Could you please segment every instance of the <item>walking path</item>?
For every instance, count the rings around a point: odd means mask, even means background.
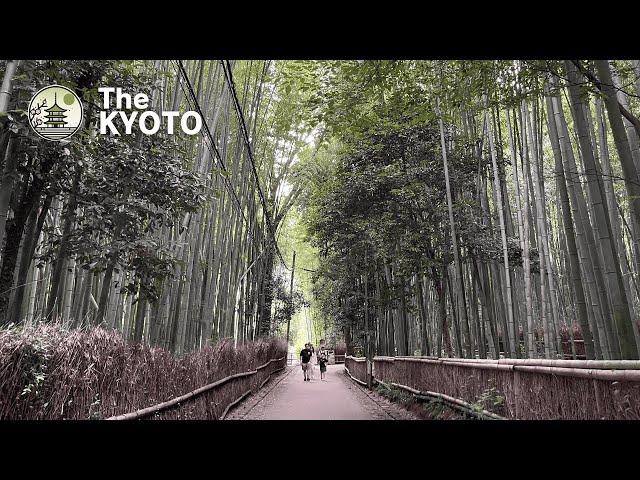
[[[328,365],[325,380],[320,380],[319,366],[315,366],[315,379],[309,382],[304,382],[302,372],[299,366],[291,366],[279,377],[273,379],[259,392],[251,397],[230,414],[227,418],[231,420],[374,420],[415,419],[409,412],[378,395],[367,391],[353,382],[344,374],[344,364]]]

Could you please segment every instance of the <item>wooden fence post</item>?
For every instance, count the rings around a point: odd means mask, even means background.
[[[521,390],[520,379],[520,374],[517,370],[513,370],[514,397],[515,405],[515,418],[520,420],[520,412],[521,414],[520,405]]]
[[[599,388],[598,387],[597,380],[593,378],[592,382],[595,394],[596,405],[596,409],[598,413],[598,416],[600,420],[604,419],[604,417],[602,405],[602,401]]]

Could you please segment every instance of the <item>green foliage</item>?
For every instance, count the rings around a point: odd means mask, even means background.
[[[28,348],[25,348],[23,352],[24,359],[22,364],[23,368],[22,372],[23,376],[24,387],[20,395],[31,399],[32,401],[40,395],[46,376],[48,355],[46,345],[41,340],[36,338],[32,343],[28,344]]]
[[[94,401],[89,405],[89,414],[88,419],[93,420],[102,420],[103,416],[100,410],[101,403],[100,398],[100,394],[96,393],[94,397]]]
[[[177,135],[144,135],[134,128],[134,134],[115,137],[95,134],[97,116],[102,100],[97,91],[100,85],[117,85],[129,92],[142,92],[152,95],[156,87],[154,73],[147,63],[128,61],[27,61],[20,65],[21,74],[14,78],[13,93],[17,106],[1,125],[17,137],[16,155],[21,159],[17,169],[25,180],[24,189],[31,188],[45,196],[54,197],[62,194],[76,199],[78,209],[64,215],[75,215],[75,227],[68,238],[70,255],[76,258],[84,268],[97,272],[104,270],[110,254],[116,252],[118,269],[131,274],[131,281],[121,286],[122,291],[135,291],[139,283],[149,300],[157,299],[159,282],[170,273],[176,261],[174,246],[159,244],[154,234],[161,228],[169,228],[187,212],[193,212],[204,201],[203,180],[189,170],[189,155],[184,139]],[[62,84],[76,91],[86,105],[86,125],[66,142],[48,142],[35,135],[28,126],[26,107],[31,95],[44,86],[53,83]],[[40,263],[55,259],[63,233],[48,221],[44,227],[49,239],[39,257]]]
[[[424,274],[436,283],[441,280],[443,269],[453,261],[448,223],[448,214],[439,133],[432,124],[419,127],[408,127],[385,134],[375,135],[347,149],[333,149],[333,162],[323,159],[316,164],[308,195],[302,200],[309,239],[323,258],[316,280],[314,293],[326,317],[334,319],[340,325],[351,323],[363,338],[364,299],[360,285],[363,273],[373,270],[374,263],[393,265],[398,277],[410,278],[414,273]],[[499,241],[481,221],[480,206],[468,197],[458,196],[454,204],[454,212],[463,246],[476,255],[500,260]],[[452,189],[456,192],[474,191],[477,160],[465,154],[464,148],[460,147],[449,152]],[[399,301],[409,293],[407,285],[400,281],[388,286],[381,299],[384,305]],[[519,252],[519,246],[512,241],[515,258]]]
[[[319,88],[318,80],[315,74],[316,62],[308,61],[287,61],[285,62],[277,62],[273,70],[273,82],[278,100],[272,111],[273,119],[272,134],[280,140],[290,140],[293,134],[307,133],[318,124],[313,117],[309,99]]]
[[[380,383],[378,383],[374,391],[379,394],[387,398],[391,401],[402,405],[406,407],[410,406],[416,403],[415,397],[410,393],[396,387],[384,385]]]
[[[447,410],[446,406],[442,402],[437,400],[429,401],[423,403],[422,407],[427,415],[432,419],[437,420],[441,419],[444,415]]]
[[[284,275],[276,275],[273,280],[274,284],[274,300],[275,312],[273,316],[273,320],[276,327],[286,332],[286,322],[291,318],[301,309],[310,305],[301,290],[296,289],[290,294],[288,280]]]
[[[505,406],[505,396],[499,392],[496,387],[488,387],[479,395],[475,402],[472,403],[472,407],[478,411],[485,410],[498,413],[503,411]]]
[[[309,239],[321,258],[320,269],[314,277],[314,294],[324,318],[331,318],[339,328],[349,324],[356,333],[354,345],[361,344],[364,334],[362,282],[366,277],[371,291],[380,292],[380,305],[370,300],[371,308],[395,305],[411,293],[402,278],[409,279],[415,274],[424,275],[431,280],[436,289],[440,288],[444,270],[453,261],[438,118],[444,122],[454,216],[462,260],[503,263],[502,246],[497,230],[498,219],[493,200],[482,183],[493,186],[491,156],[482,125],[475,122],[496,107],[516,106],[522,99],[540,95],[543,76],[559,69],[558,61],[342,61],[316,62],[314,71],[319,87],[309,98],[310,109],[325,134],[321,152],[301,165],[305,172],[305,192],[300,199]],[[511,267],[522,266],[522,250],[514,232],[507,239],[508,260]],[[496,145],[498,174],[504,178],[510,161],[506,146],[499,141]],[[371,271],[383,272],[385,266],[392,268],[394,283],[388,285],[385,278],[376,286]],[[530,250],[531,272],[539,272],[538,252],[534,245]],[[498,119],[497,130],[505,128]],[[408,312],[416,306],[407,305]]]
[[[105,270],[111,252],[117,252],[118,268],[131,273],[135,279],[146,279],[140,284],[150,301],[158,296],[156,281],[169,275],[176,261],[174,250],[171,245],[160,244],[154,234],[161,228],[171,228],[187,212],[193,212],[204,201],[202,180],[184,167],[180,155],[187,154],[174,140],[160,136],[127,137],[117,140],[102,135],[94,144],[91,152],[84,157],[83,180],[77,193],[80,210],[76,218],[76,225],[69,240],[72,252],[84,267],[94,272]],[[53,240],[43,254],[42,260],[54,255],[59,238],[55,230],[48,230]],[[134,291],[136,281],[123,285],[122,291]]]

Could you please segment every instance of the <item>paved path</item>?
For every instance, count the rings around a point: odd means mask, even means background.
[[[299,366],[289,367],[281,376],[271,380],[257,395],[253,395],[230,415],[228,419],[263,420],[374,420],[415,419],[410,413],[380,396],[364,390],[345,375],[343,364],[329,365],[324,381],[319,379],[319,367],[315,365],[315,379],[309,382],[304,382],[302,372]]]

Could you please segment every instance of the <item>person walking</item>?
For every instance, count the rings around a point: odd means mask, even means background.
[[[321,380],[324,380],[325,374],[327,369],[326,365],[328,362],[328,352],[325,348],[321,348],[320,352],[319,350],[318,360],[320,372],[320,376]]]
[[[317,358],[315,350],[312,343],[308,342],[307,347],[311,352],[311,358],[309,364],[309,369],[308,373],[311,380],[315,380],[315,365],[317,362]]]
[[[308,348],[309,344],[305,344],[305,348],[301,349],[300,356],[301,365],[304,377],[304,381],[310,381],[308,370],[309,369],[311,357],[312,353],[310,349]]]

